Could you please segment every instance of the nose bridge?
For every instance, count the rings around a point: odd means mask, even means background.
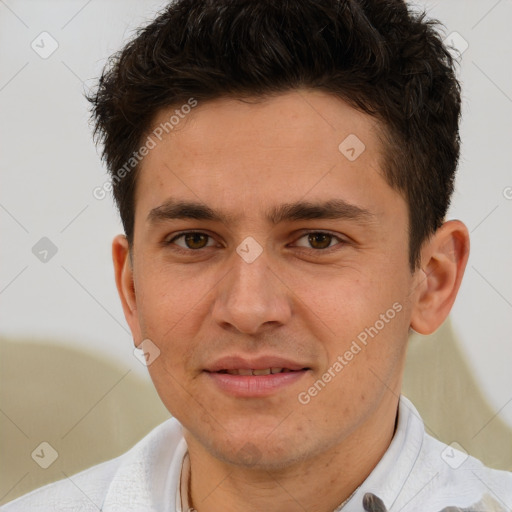
[[[268,254],[263,250],[257,255],[250,241],[240,243],[230,262],[231,269],[222,281],[214,309],[214,317],[217,322],[225,325],[230,324],[240,331],[248,333],[255,333],[265,324],[270,322],[285,323],[290,315],[290,308],[285,288],[276,277],[271,269]]]
[[[233,259],[232,265],[232,270],[230,278],[231,282],[231,291],[230,298],[237,297],[239,301],[252,296],[256,302],[259,298],[262,302],[270,290],[271,284],[269,282],[271,272],[268,265],[269,264],[267,256],[262,253],[254,261],[246,260],[238,254]]]

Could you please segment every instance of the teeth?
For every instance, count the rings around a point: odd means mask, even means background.
[[[257,376],[273,374],[284,372],[288,372],[292,371],[292,370],[275,367],[274,368],[260,369],[259,370],[255,369],[234,369],[224,370],[223,372],[231,375],[252,376],[252,375]]]
[[[271,369],[269,368],[265,369],[259,370],[252,370],[252,374],[257,376],[258,375],[268,375],[271,373]]]

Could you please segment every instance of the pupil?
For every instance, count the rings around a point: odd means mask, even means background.
[[[315,234],[311,234],[310,237],[310,242],[313,247],[317,248],[324,248],[328,247],[330,243],[331,235],[323,233],[317,233]],[[318,242],[320,246],[321,247],[318,247]]]
[[[187,235],[186,236],[186,243],[189,248],[200,248],[204,247],[205,243],[201,244],[201,239],[204,243],[206,239],[206,236],[200,233],[192,233]],[[199,247],[194,244],[199,243]]]

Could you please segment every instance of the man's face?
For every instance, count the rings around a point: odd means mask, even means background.
[[[333,96],[317,91],[297,91],[255,103],[223,99],[198,104],[144,159],[137,183],[133,261],[136,313],[130,324],[137,344],[149,338],[161,352],[148,369],[165,407],[184,425],[187,439],[223,461],[248,465],[257,461],[263,467],[278,467],[328,451],[358,436],[396,406],[411,314],[410,296],[416,284],[408,263],[408,217],[406,201],[384,181],[382,147],[375,130],[375,119],[359,112]],[[194,202],[224,216],[224,220],[173,217],[175,202]],[[328,219],[319,214],[326,203],[338,204],[338,215]],[[250,369],[263,370],[269,368],[288,370],[268,375],[252,375]],[[161,112],[153,125],[168,121],[175,108]],[[297,208],[283,208],[299,202],[320,207],[305,211],[303,203]],[[192,229],[196,234],[175,238]]]

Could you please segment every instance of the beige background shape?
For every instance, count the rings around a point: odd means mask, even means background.
[[[153,428],[170,417],[151,384],[131,371],[109,363],[81,350],[55,344],[20,340],[10,341],[3,339],[0,343],[0,449],[2,456],[0,471],[0,505],[42,485],[58,480],[123,453]],[[427,432],[447,444],[457,442],[469,453],[493,468],[512,470],[512,431],[485,400],[455,338],[449,320],[432,336],[412,336],[407,359],[403,392],[415,405],[423,418]],[[29,454],[44,440],[60,454],[57,460],[47,469],[39,468]]]

